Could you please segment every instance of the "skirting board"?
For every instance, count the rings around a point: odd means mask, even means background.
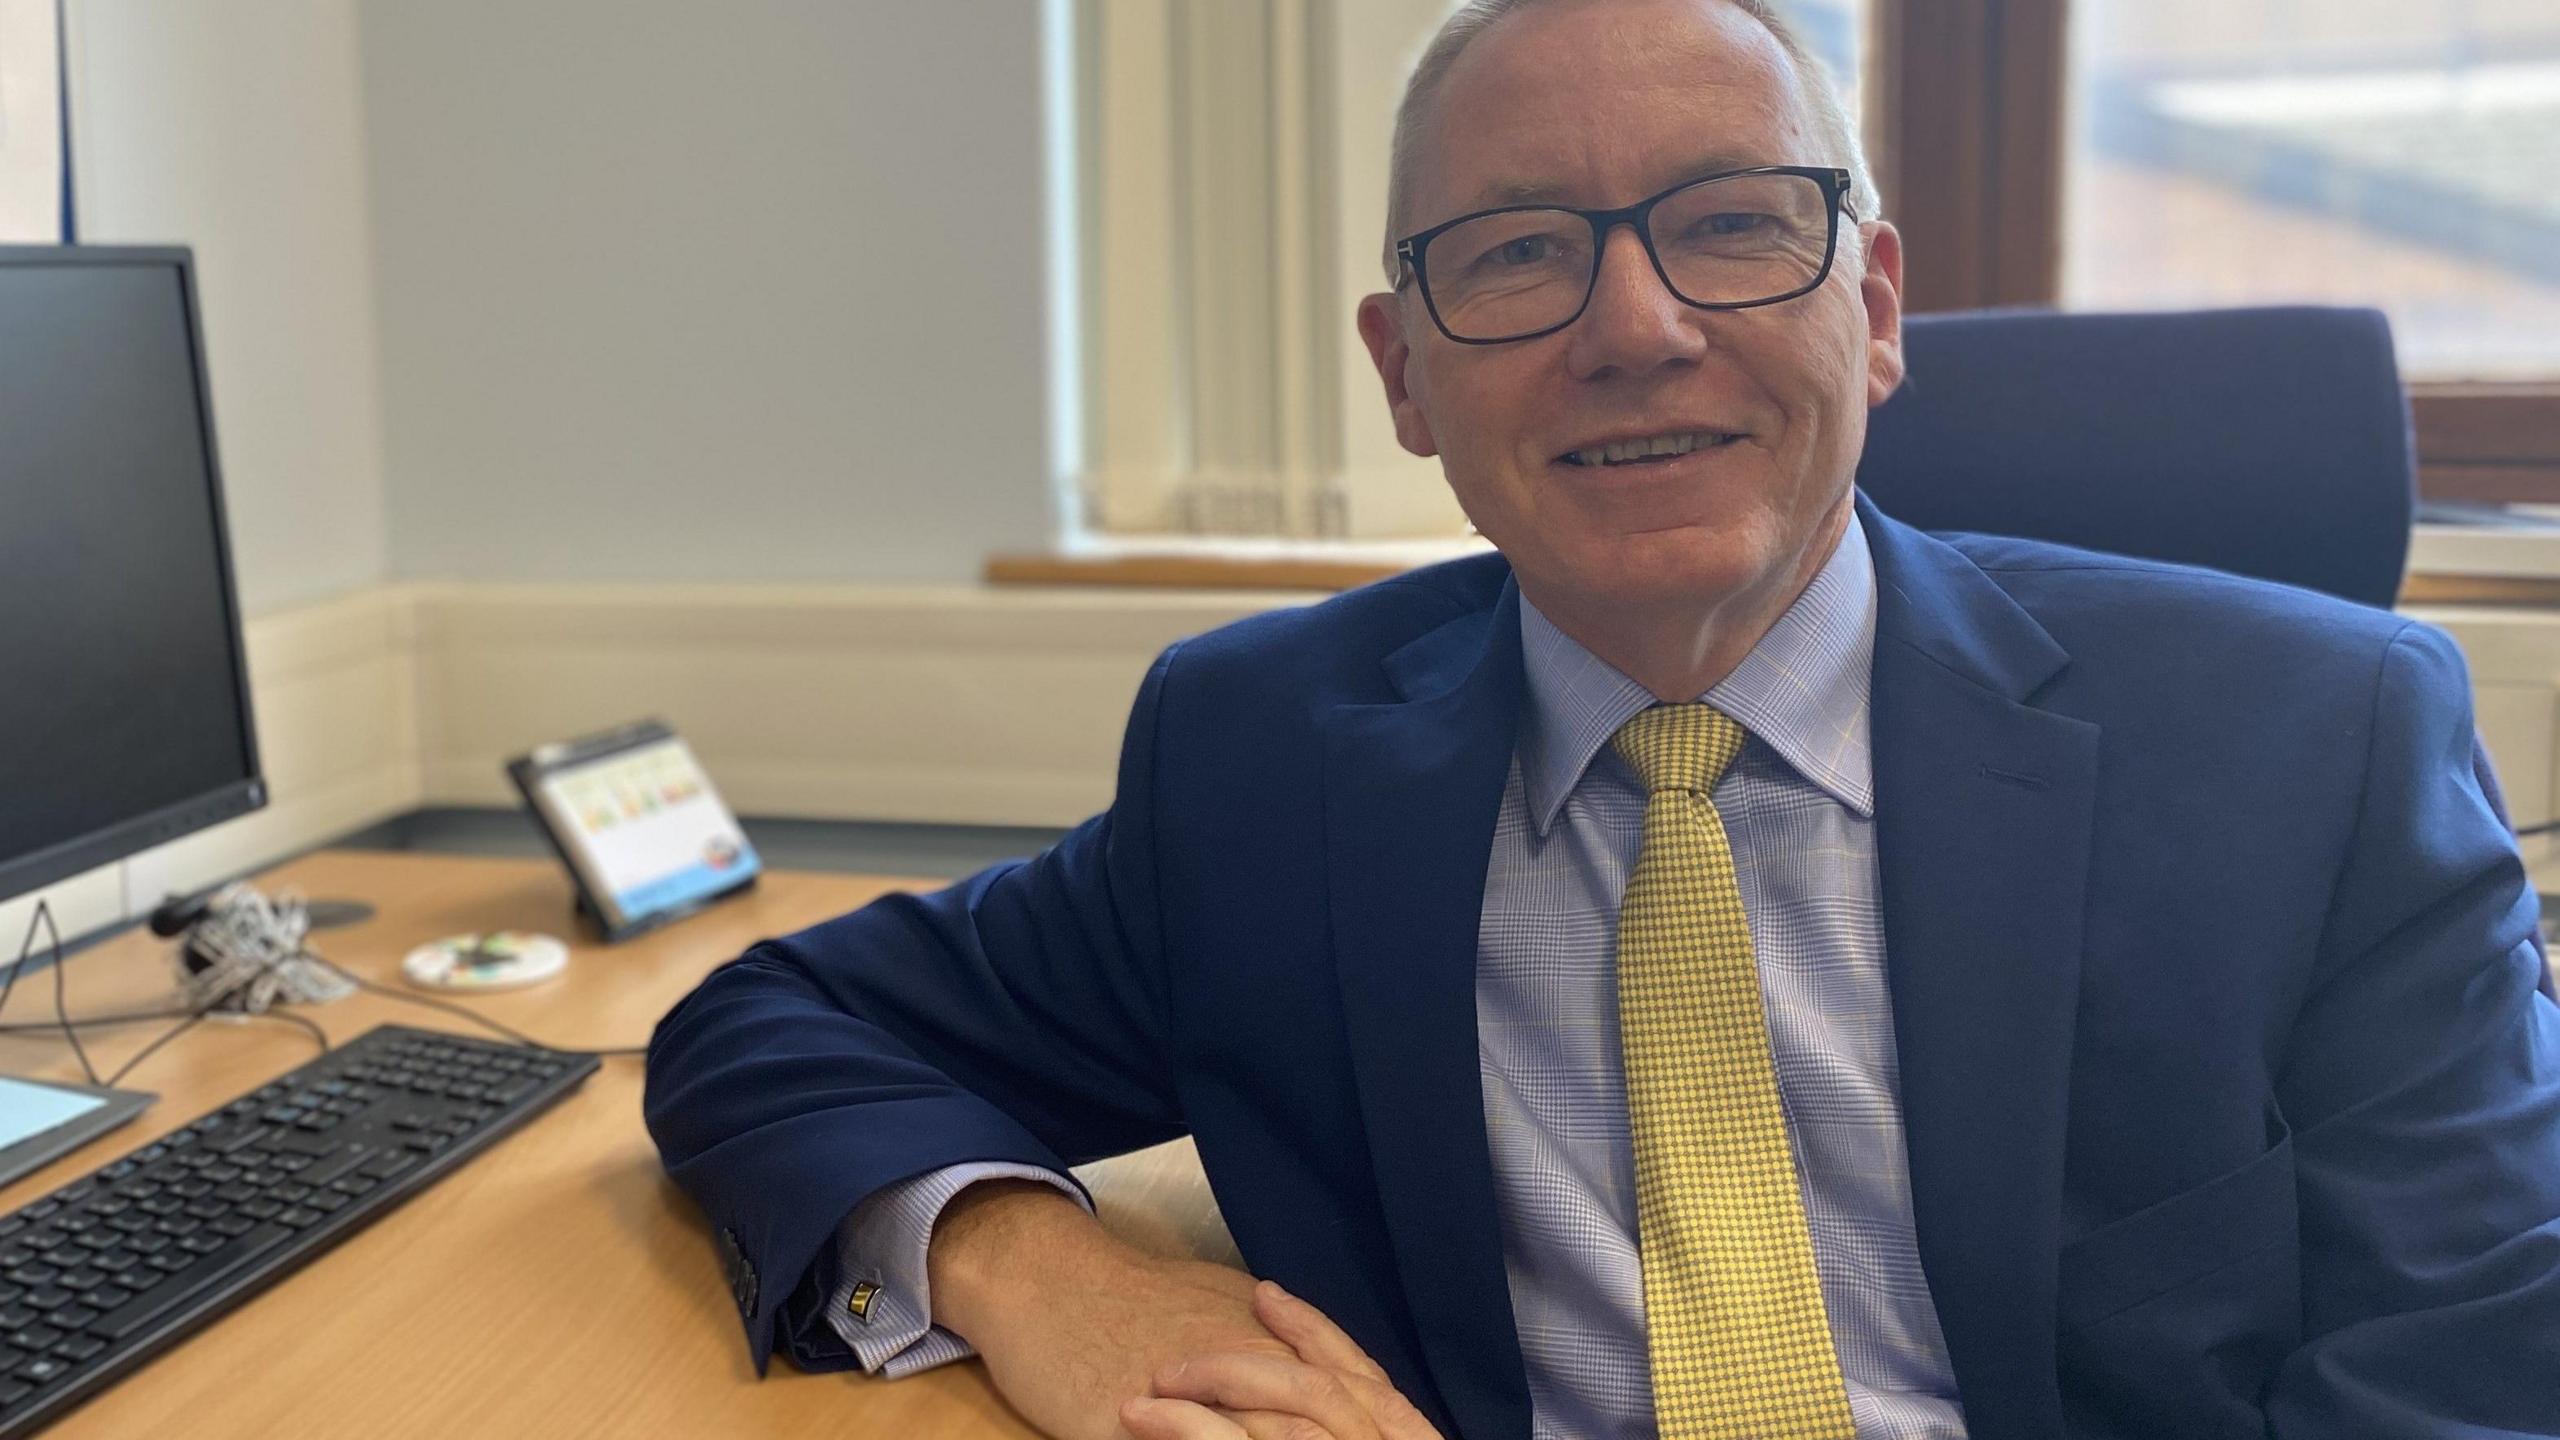
[[[1148,662],[1170,642],[1267,609],[1312,602],[1306,593],[1053,590],[951,586],[767,587],[627,587],[418,584],[384,586],[251,621],[246,638],[262,756],[273,797],[267,810],[41,891],[67,939],[143,914],[166,893],[200,887],[424,805],[511,805],[502,763],[532,745],[654,714],[691,738],[733,809],[778,817],[1003,825],[1069,826],[1109,803],[1125,713]],[[2447,606],[2410,612],[2452,631],[2472,663],[2480,721],[2520,824],[2551,817],[2560,731],[2560,613]],[[13,955],[35,897],[0,905],[0,945]]]
[[[265,810],[0,906],[0,943],[14,948],[37,898],[48,898],[66,940],[143,915],[166,894],[204,886],[424,805],[515,805],[503,762],[536,744],[657,715],[690,739],[734,810],[776,817],[1067,827],[1109,804],[1126,712],[1148,664],[1170,642],[1251,614],[1315,598],[1275,592],[1111,592],[949,587],[600,587],[420,584],[386,586],[250,621],[246,636],[260,748],[272,800]]]

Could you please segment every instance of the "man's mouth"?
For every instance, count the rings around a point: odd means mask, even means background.
[[[1742,437],[1733,434],[1702,431],[1692,431],[1626,440],[1570,451],[1558,458],[1561,463],[1587,467],[1602,468],[1660,463],[1702,450],[1724,447]]]

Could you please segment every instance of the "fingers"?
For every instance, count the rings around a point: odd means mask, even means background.
[[[1137,1440],[1249,1440],[1246,1431],[1233,1421],[1189,1400],[1142,1397],[1125,1402],[1120,1411],[1120,1423]]]
[[[1354,1385],[1369,1386],[1364,1377],[1342,1375],[1302,1360],[1267,1354],[1236,1351],[1199,1356],[1168,1368],[1156,1377],[1155,1393],[1161,1397],[1187,1400],[1233,1412],[1269,1411],[1306,1419],[1331,1440],[1383,1440],[1382,1432]]]
[[[1366,1377],[1382,1384],[1390,1383],[1385,1372],[1335,1323],[1314,1306],[1290,1294],[1275,1282],[1264,1280],[1257,1286],[1254,1302],[1254,1317],[1311,1363]]]

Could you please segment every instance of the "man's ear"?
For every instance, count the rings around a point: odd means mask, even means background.
[[[1400,445],[1421,458],[1437,455],[1438,449],[1423,409],[1412,393],[1406,373],[1412,357],[1398,294],[1384,292],[1366,296],[1358,307],[1357,326],[1381,378]]]
[[[1869,337],[1867,351],[1870,407],[1881,405],[1897,391],[1907,374],[1902,342],[1903,253],[1898,231],[1889,223],[1873,222],[1865,228],[1865,270],[1860,289],[1868,320]]]

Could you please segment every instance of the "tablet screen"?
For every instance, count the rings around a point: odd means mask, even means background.
[[[102,1097],[10,1078],[0,1078],[0,1148],[5,1148],[105,1105]]]
[[[597,902],[611,909],[608,919],[616,927],[729,890],[759,871],[759,857],[683,740],[668,736],[544,772],[533,787],[536,801],[574,855]]]

